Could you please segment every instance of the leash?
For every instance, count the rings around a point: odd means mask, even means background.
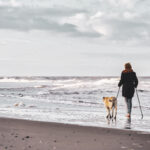
[[[136,87],[136,93],[139,104],[140,109],[141,113],[141,119],[143,119],[143,115],[142,110],[140,103],[140,101],[137,89]]]
[[[120,88],[121,87],[119,87],[116,98],[117,99],[119,94]]]

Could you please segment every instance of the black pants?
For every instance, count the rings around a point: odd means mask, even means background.
[[[127,113],[131,114],[132,106],[132,98],[127,98],[125,97],[126,106],[127,110]]]

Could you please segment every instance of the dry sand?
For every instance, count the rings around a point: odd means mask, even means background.
[[[127,150],[150,150],[150,134],[136,131],[126,130],[122,130],[105,128],[91,127],[86,127],[74,125],[70,125],[54,123],[31,121],[12,119],[0,118],[0,150],[120,150],[118,149]]]

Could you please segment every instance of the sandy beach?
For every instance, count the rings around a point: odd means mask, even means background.
[[[125,130],[105,128],[93,127],[86,127],[74,125],[61,124],[55,123],[43,122],[14,119],[0,118],[0,150],[57,150],[116,150],[120,149],[135,150],[149,150],[150,144],[150,134],[142,132],[137,131]]]

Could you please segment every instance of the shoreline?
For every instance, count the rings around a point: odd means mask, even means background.
[[[124,129],[116,129],[112,128],[84,126],[68,124],[57,123],[26,120],[20,119],[4,118],[0,118],[0,149],[21,150],[23,149],[26,150],[30,149],[35,150],[57,150],[99,150],[97,149],[108,150],[126,149],[135,150],[141,149],[144,150],[148,150],[150,146],[150,133],[141,131],[128,130]]]
[[[23,121],[27,122],[40,123],[47,124],[51,124],[65,126],[79,127],[90,128],[95,128],[100,129],[98,128],[102,129],[107,130],[107,129],[114,130],[122,132],[134,132],[140,134],[150,134],[150,131],[135,130],[131,128],[132,129],[120,128],[106,127],[93,125],[89,126],[91,125],[86,125],[76,124],[70,123],[54,122],[46,121],[34,120],[28,119],[14,118],[4,117],[0,117],[0,122],[2,118],[2,120],[8,120],[6,119],[14,121],[18,121],[21,122],[19,121],[25,122]]]

